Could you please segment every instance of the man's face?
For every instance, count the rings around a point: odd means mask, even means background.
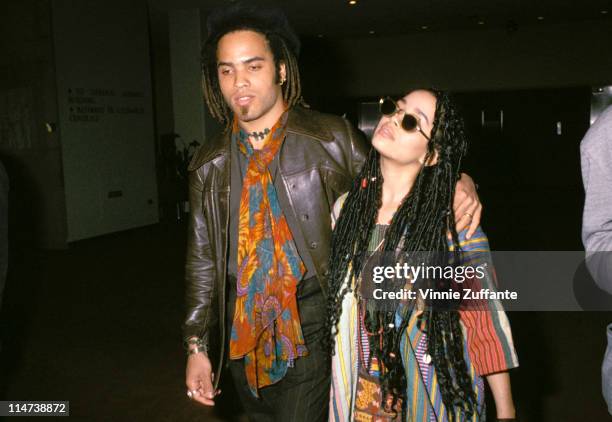
[[[276,72],[273,55],[264,36],[256,32],[247,30],[241,30],[226,34],[219,40],[217,50],[217,68],[219,83],[224,99],[241,122],[260,123],[267,127],[272,126],[284,111],[284,106],[281,88],[276,81]],[[280,75],[282,81],[285,77],[285,67],[281,63]]]

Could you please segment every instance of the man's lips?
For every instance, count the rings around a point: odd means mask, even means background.
[[[234,96],[234,103],[239,106],[244,106],[249,105],[252,101],[254,97],[255,96],[250,95],[246,95],[242,94],[244,95],[238,95]]]

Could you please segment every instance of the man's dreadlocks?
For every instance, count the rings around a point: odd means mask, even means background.
[[[202,80],[204,97],[212,116],[227,127],[231,121],[231,111],[224,99],[220,88],[217,71],[217,48],[219,40],[225,35],[234,31],[247,30],[259,33],[265,37],[274,58],[276,70],[276,83],[280,83],[280,65],[284,64],[286,68],[286,82],[282,87],[283,99],[289,108],[299,104],[304,104],[302,98],[300,77],[297,59],[299,55],[300,45],[299,39],[291,27],[285,15],[278,9],[264,9],[241,3],[236,4],[216,10],[209,17],[207,21],[208,36],[202,51]]]

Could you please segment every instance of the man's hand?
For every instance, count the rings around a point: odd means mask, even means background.
[[[469,226],[468,231],[466,235],[466,239],[470,239],[480,223],[482,208],[476,189],[475,185],[471,177],[462,172],[460,180],[457,182],[453,204],[453,208],[456,224],[456,231],[460,232],[464,229]]]
[[[516,416],[516,413],[512,396],[510,377],[508,371],[491,374],[486,376],[487,381],[493,395],[497,412],[497,419],[502,420],[507,419],[514,420]]]
[[[186,372],[186,381],[187,391],[192,393],[192,399],[208,406],[214,406],[214,398],[218,393],[213,390],[213,375],[210,361],[207,355],[203,353],[190,354],[188,358]]]

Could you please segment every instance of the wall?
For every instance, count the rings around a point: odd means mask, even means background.
[[[302,58],[304,80],[308,95],[319,96],[324,89],[328,97],[341,96],[358,97],[400,93],[411,87],[436,85],[441,88],[466,91],[585,85],[609,85],[612,81],[612,56],[605,51],[612,37],[612,19],[556,25],[539,25],[520,27],[513,33],[501,28],[445,32],[424,32],[394,37],[375,37],[341,40],[318,39],[306,43]]]
[[[57,107],[51,31],[50,4],[45,0],[26,0],[18,2],[3,2],[0,7],[0,16],[4,17],[0,30],[0,41],[3,53],[0,57],[0,156],[6,167],[11,184],[10,207],[10,227],[12,235],[12,245],[20,244],[50,248],[61,248],[66,246],[66,226],[60,140],[58,131],[47,132],[45,123],[49,122],[53,128],[57,126]]]
[[[201,143],[204,136],[204,106],[200,88],[201,84],[201,74],[200,53],[201,49],[200,34],[200,15],[198,9],[169,11],[169,30],[172,80],[173,94],[174,126],[176,134],[180,136],[180,140],[186,145],[195,140]]]
[[[148,26],[148,17],[144,0],[133,2],[90,0],[86,1],[52,0],[53,27],[59,112],[68,228],[67,239],[73,241],[155,223],[158,219],[157,189]]]

